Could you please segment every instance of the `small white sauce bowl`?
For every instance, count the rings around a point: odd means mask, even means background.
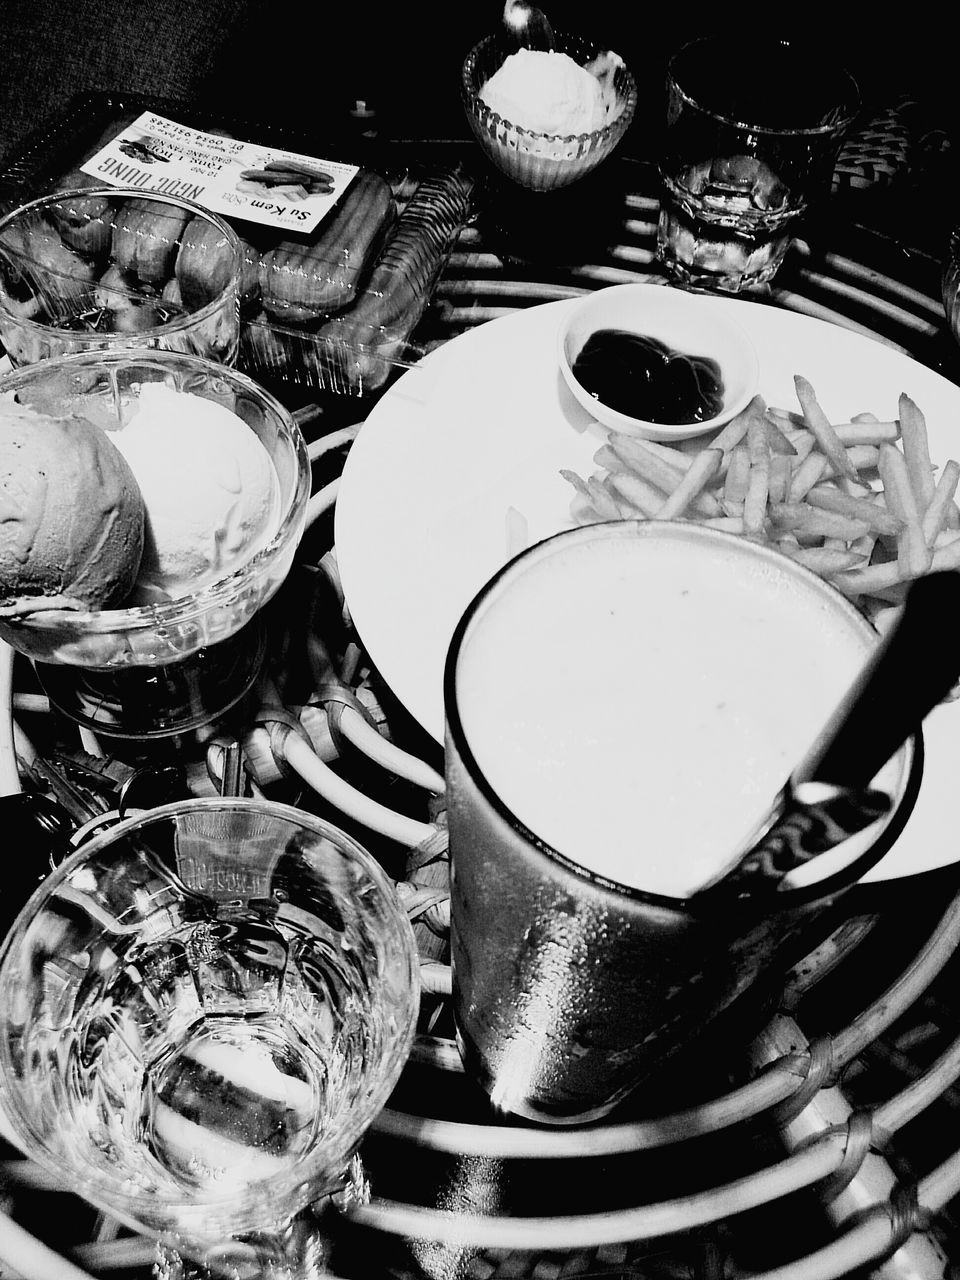
[[[757,392],[759,383],[759,363],[753,344],[738,324],[729,317],[729,302],[657,284],[641,283],[605,287],[585,296],[569,311],[558,332],[558,357],[562,374],[572,394],[583,408],[605,427],[649,439],[673,441],[701,436],[723,425],[746,407]],[[620,329],[659,340],[677,352],[716,360],[723,380],[723,407],[720,413],[699,423],[671,424],[647,420],[618,411],[597,399],[577,380],[572,368],[589,336],[602,329]]]

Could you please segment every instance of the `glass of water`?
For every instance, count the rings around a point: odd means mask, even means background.
[[[817,195],[827,191],[841,142],[861,103],[855,79],[822,49],[773,38],[738,35],[734,37],[706,37],[688,43],[675,54],[668,67],[666,118],[659,163],[662,186],[657,255],[676,282],[686,287],[735,293],[770,282],[781,265],[798,219]]]
[[[129,819],[81,847],[40,887],[23,909],[0,951],[0,1103],[22,1151],[120,1222],[156,1237],[171,1255],[236,1267],[240,1273],[301,1277],[315,1264],[322,1233],[312,1227],[330,1197],[364,1191],[357,1146],[398,1080],[412,1043],[419,1001],[418,957],[412,931],[392,883],[374,859],[343,832],[298,809],[260,800],[214,797],[166,805]]]

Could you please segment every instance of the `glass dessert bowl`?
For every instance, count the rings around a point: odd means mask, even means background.
[[[581,112],[572,107],[570,119],[576,122],[573,131],[547,132],[513,121],[492,108],[482,95],[485,87],[517,47],[508,34],[493,33],[477,43],[464,60],[461,75],[461,97],[468,121],[486,155],[500,171],[525,188],[541,191],[564,187],[590,173],[618,147],[633,118],[637,101],[637,85],[631,72],[618,56],[575,34],[555,32],[555,53],[565,55],[601,82],[605,107],[605,124],[579,132],[576,124],[583,122]],[[540,84],[531,76],[522,77],[530,87],[527,108],[537,116],[543,104],[540,95],[556,98],[554,85]],[[562,86],[557,93],[561,100],[567,95]]]
[[[189,200],[134,189],[90,186],[56,192],[19,206],[0,219],[0,338],[13,366],[23,366],[56,356],[92,350],[108,351],[132,347],[173,350],[231,364],[236,362],[240,336],[240,289],[245,256],[238,235],[223,219]]]
[[[104,732],[136,737],[163,735],[208,722],[237,702],[254,681],[264,655],[261,612],[288,575],[305,523],[311,473],[304,440],[288,409],[257,384],[236,370],[176,352],[127,350],[64,356],[19,369],[0,380],[0,420],[7,402],[15,411],[63,419],[68,431],[74,414],[116,439],[130,432],[131,443],[124,447],[143,486],[148,528],[153,510],[156,533],[153,550],[148,532],[136,584],[122,607],[79,607],[68,595],[28,597],[0,608],[0,637],[37,664],[37,672],[52,701],[67,714]],[[241,527],[247,494],[226,492],[240,480],[247,490],[255,478],[231,455],[226,480],[210,471],[210,447],[201,447],[198,412],[225,415],[243,448],[256,450],[269,489],[269,509],[257,526]],[[157,433],[152,449],[143,450],[142,430],[131,426],[141,411],[141,423]],[[210,508],[211,529],[197,529],[188,512]],[[212,452],[225,452],[227,436],[216,436]],[[170,414],[170,396],[176,409],[192,412],[178,421]],[[219,551],[226,540],[231,554],[220,559]]]

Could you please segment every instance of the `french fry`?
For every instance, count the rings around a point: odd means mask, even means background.
[[[846,594],[852,596],[880,596],[894,588],[905,585],[909,580],[903,576],[897,559],[838,574],[831,581]],[[960,569],[960,537],[951,543],[933,552],[928,571],[935,572]]]
[[[935,486],[934,474],[929,451],[926,423],[924,415],[910,397],[903,392],[899,398],[901,445],[911,483],[920,512],[924,511],[933,497]]]
[[[737,444],[730,453],[723,485],[722,496],[725,505],[735,503],[742,505],[746,492],[750,468],[750,456],[748,448],[743,444]]]
[[[897,421],[880,422],[871,416],[870,420],[860,421],[852,421],[846,424],[836,424],[834,429],[838,439],[847,448],[854,445],[878,445],[882,443],[895,443],[900,437],[900,427]]]
[[[637,452],[646,455],[653,454],[677,471],[682,472],[688,468],[694,455],[659,441],[650,439],[639,440],[622,433],[609,433],[616,435],[618,440],[629,453],[632,443],[641,446]]]
[[[793,426],[804,428],[803,414],[795,410],[791,410],[781,406],[768,406],[767,413],[772,417],[783,423],[786,427]]]
[[[833,584],[846,595],[854,597],[859,596],[877,596],[889,589],[904,583],[897,561],[870,564],[864,567],[836,573],[832,578]]]
[[[506,517],[506,548],[508,558],[512,558],[529,546],[529,530],[527,518],[517,509],[511,505],[507,508]]]
[[[591,523],[600,520],[627,518],[634,514],[629,505],[623,502],[609,484],[609,475],[593,474],[585,480],[576,473],[566,469],[561,469],[560,475],[575,487],[580,503],[576,516],[578,522],[583,522],[584,515],[589,515]],[[508,520],[510,515],[511,507],[508,512]]]
[[[576,508],[574,512],[574,516],[578,523],[584,522],[584,516],[589,513],[590,517],[589,523],[594,523],[593,517],[600,518],[594,507],[592,497],[588,483],[577,473],[568,469],[560,469],[560,475],[572,485],[576,492]],[[510,508],[508,512],[508,543],[510,538],[509,512]]]
[[[711,442],[711,447],[719,449],[725,454],[729,454],[734,448],[742,442],[746,434],[749,418],[755,403],[751,401],[748,405],[730,420],[718,433]]]
[[[743,506],[743,529],[746,536],[758,536],[762,534],[766,515],[769,486],[769,455],[758,457],[751,461],[748,483]]]
[[[856,482],[850,481],[843,481],[844,490],[852,497],[861,498],[865,500],[873,501],[874,490],[871,485],[864,480]]]
[[[796,535],[802,542],[804,538],[839,538],[848,543],[870,531],[866,520],[853,519],[848,516],[828,510],[820,510],[805,503],[772,504],[768,513],[772,524],[779,530],[788,530]]]
[[[869,615],[875,628],[882,636],[888,634],[901,615],[900,606],[882,603],[871,609]]]
[[[600,517],[583,493],[578,490],[570,501],[569,512],[571,520],[578,526],[591,525],[600,521]]]
[[[799,374],[794,377],[796,393],[802,409],[805,423],[816,439],[821,449],[830,461],[838,474],[853,480],[857,480],[857,472],[818,401],[813,386],[806,378]]]
[[[849,550],[859,555],[864,564],[869,563],[878,541],[877,535],[871,532],[860,537],[852,541],[849,545]]]
[[[822,480],[829,470],[829,460],[818,449],[808,455],[794,472],[792,480],[788,490],[788,502],[800,502],[811,489]]]
[[[923,534],[919,508],[905,456],[893,444],[880,445],[878,465],[888,509],[903,525],[897,538],[897,561],[904,578],[915,578],[929,571],[932,555]]]
[[[833,430],[838,440],[845,446],[861,443],[874,444],[897,441],[900,436],[900,423],[896,420],[881,422],[872,412],[854,415],[849,422],[833,423]],[[780,426],[787,438],[795,442],[798,427],[801,434],[808,431],[803,414],[780,408],[768,408],[767,413]]]
[[[671,519],[684,515],[695,499],[718,472],[723,458],[722,451],[710,448],[702,451],[694,457],[682,480],[666,499],[656,515],[660,519]]]
[[[594,461],[601,465],[607,465],[609,460],[608,449],[628,468],[667,494],[675,488],[684,473],[682,465],[663,458],[657,451],[645,448],[646,443],[613,431],[609,436],[607,445],[601,447],[594,456]]]
[[[796,432],[792,432],[789,438],[795,452],[792,462],[795,470],[811,454],[819,452],[816,440],[809,431],[803,429]]]
[[[769,461],[771,450],[766,427],[766,420],[765,413],[758,407],[748,419],[746,438],[746,446],[750,455],[751,466],[759,462]]]
[[[804,565],[820,575],[829,577],[835,574],[851,570],[864,563],[863,557],[849,550],[820,547],[811,547],[793,546],[785,543],[781,544],[783,552],[792,559]]]
[[[768,492],[768,501],[773,502],[782,502],[786,500],[793,474],[792,457],[780,453],[771,453]]]
[[[637,474],[630,471],[612,472],[610,478],[612,486],[618,495],[635,509],[639,517],[653,519],[663,503],[664,493]]]
[[[604,473],[601,482],[604,489],[617,508],[620,518],[636,518],[637,514],[636,508],[619,494],[613,485],[611,473]]]
[[[743,522],[745,536],[759,537],[763,531],[769,495],[769,483],[771,450],[767,435],[765,411],[761,400],[757,396],[752,403],[753,408],[748,418],[746,444],[749,455],[750,466],[743,506]]]
[[[948,527],[950,512],[960,477],[960,465],[953,459],[947,461],[943,467],[932,496],[922,514],[921,523],[924,538],[928,545],[932,545],[940,533]]]
[[[742,535],[744,531],[742,518],[734,516],[720,516],[722,517],[707,518],[699,522],[704,526],[735,534]]]
[[[796,447],[771,416],[765,412],[763,418],[767,442],[772,455],[783,455],[789,457],[795,457],[797,452]]]
[[[615,499],[606,488],[598,475],[594,474],[588,477],[586,482],[588,491],[596,511],[605,519],[616,519],[621,518],[621,510]]]
[[[879,446],[863,444],[856,444],[844,448],[849,470],[854,474],[845,477],[850,481],[856,484],[859,480],[859,473],[876,467],[879,455]],[[830,460],[831,469],[835,469],[832,460]]]
[[[806,494],[806,502],[812,506],[845,515],[852,519],[866,521],[868,526],[867,532],[896,536],[902,528],[902,521],[890,513],[885,505],[881,505],[874,500],[850,495],[828,484],[822,484],[813,486]]]

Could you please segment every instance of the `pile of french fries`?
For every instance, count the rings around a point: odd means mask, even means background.
[[[865,412],[844,423],[831,423],[807,378],[795,375],[797,408],[771,408],[758,396],[698,452],[611,431],[594,456],[597,470],[585,478],[567,469],[561,473],[576,489],[570,509],[577,524],[617,519],[688,519],[768,544],[826,578],[871,616],[900,603],[910,581],[933,570],[960,569],[960,511],[955,500],[960,464],[952,459],[936,469],[931,461],[925,415],[908,395],[900,394],[897,420],[883,422]]]

